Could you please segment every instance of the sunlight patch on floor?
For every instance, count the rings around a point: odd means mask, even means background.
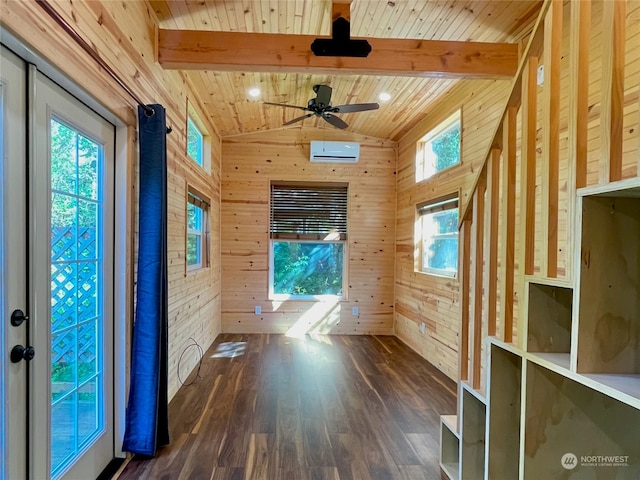
[[[243,355],[246,349],[246,342],[224,342],[218,345],[211,358],[233,358],[238,357]]]
[[[326,334],[330,332],[333,327],[339,323],[340,319],[340,306],[337,299],[325,301],[315,303],[310,309],[303,313],[296,323],[289,328],[285,335],[288,337],[302,338],[308,334]]]

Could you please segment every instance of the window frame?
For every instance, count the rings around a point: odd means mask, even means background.
[[[188,103],[186,115],[185,134],[185,155],[197,165],[209,173],[211,172],[211,155],[212,151],[211,140],[211,136],[205,125],[201,120],[202,116],[198,113],[192,104]],[[199,139],[199,144],[200,162],[189,154],[189,132],[192,127],[197,132]]]
[[[204,162],[204,136],[203,134],[193,120],[193,119],[189,114],[187,124],[187,155],[200,166],[202,167]],[[197,157],[199,158],[194,158],[189,151],[189,137],[191,131],[195,131],[197,135]]]
[[[421,204],[416,206],[416,247],[415,270],[418,273],[449,278],[458,278],[460,245],[459,242],[459,218],[458,220],[455,231],[435,234],[425,238],[425,230],[424,225],[425,217],[428,216],[453,210],[457,210],[459,216],[459,194],[450,195]],[[427,240],[442,239],[455,238],[457,246],[455,271],[439,268],[431,267],[425,264],[425,244]]]
[[[210,202],[208,198],[191,186],[187,186],[186,202],[185,209],[185,269],[187,273],[193,272],[208,268],[210,265],[210,252],[209,243],[210,239],[209,224],[209,216]],[[199,237],[200,252],[199,261],[193,264],[189,264],[188,256],[189,240],[189,235],[195,235]],[[200,229],[193,229],[189,228],[189,208],[190,204],[202,212],[200,225]]]
[[[325,301],[346,300],[346,294],[348,286],[347,277],[347,240],[320,240],[280,238],[271,238],[269,244],[269,282],[268,299],[276,301],[290,300],[313,301]],[[275,271],[275,259],[274,250],[276,242],[299,243],[342,244],[342,295],[329,294],[309,295],[303,295],[280,293],[275,293],[274,289]]]
[[[270,194],[269,253],[268,290],[268,299],[276,301],[294,300],[307,301],[342,301],[347,300],[348,288],[348,245],[349,199],[349,182],[293,182],[271,181],[270,186]],[[275,242],[328,244],[333,243],[342,245],[342,287],[340,295],[330,294],[308,295],[300,295],[275,292],[274,284],[275,276]],[[273,190],[274,186],[278,187],[306,188],[311,189],[325,187],[344,187],[346,204],[345,212],[346,216],[344,224],[345,231],[340,233],[335,232],[317,233],[304,233],[273,231],[274,225],[274,219]]]
[[[415,179],[416,183],[428,180],[440,173],[461,165],[463,163],[462,158],[462,113],[459,108],[451,115],[441,122],[416,142],[415,165]],[[431,172],[427,174],[426,169],[428,164],[425,158],[425,145],[429,144],[455,127],[457,125],[460,132],[460,136],[458,146],[458,162],[452,165],[446,167],[440,170],[435,169]]]

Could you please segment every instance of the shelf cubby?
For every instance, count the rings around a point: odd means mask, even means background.
[[[459,437],[457,433],[457,415],[447,415],[441,417],[440,431],[441,435],[440,444],[441,448],[440,455],[440,466],[442,470],[450,480],[458,480],[460,467],[460,446]]]
[[[524,440],[524,480],[532,480],[561,478],[623,480],[640,478],[640,428],[640,411],[586,386],[535,363],[527,362],[526,371],[525,431]],[[585,460],[592,460],[597,456],[614,456],[625,457],[626,464],[598,460],[591,463]],[[567,453],[575,455],[576,466],[571,469],[563,467],[562,460]]]
[[[490,342],[490,386],[488,394],[489,421],[488,436],[488,480],[519,479],[521,404],[522,378],[522,357],[521,357]]]
[[[475,480],[484,478],[485,464],[486,413],[486,406],[477,395],[468,390],[465,384],[461,391],[462,397],[461,449],[461,480]]]
[[[587,374],[601,374],[628,375],[632,390],[637,387],[640,374],[640,187],[579,197],[581,208],[580,255],[579,290],[577,372]]]
[[[527,348],[528,352],[551,354],[566,354],[566,362],[571,349],[573,294],[573,290],[567,287],[528,282]]]

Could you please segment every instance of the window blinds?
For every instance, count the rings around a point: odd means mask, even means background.
[[[345,240],[347,233],[348,188],[346,184],[323,185],[291,185],[271,184],[270,238],[313,240]]]

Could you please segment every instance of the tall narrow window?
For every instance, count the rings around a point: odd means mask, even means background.
[[[460,112],[458,111],[439,125],[418,141],[416,148],[416,181],[422,181],[445,169],[460,163],[460,141],[461,131]]]
[[[187,125],[187,153],[198,165],[203,166],[204,158],[204,137],[202,132],[194,122],[191,116],[189,115]]]
[[[346,184],[275,184],[271,184],[271,213],[270,226],[271,248],[271,263],[269,289],[271,298],[315,298],[325,296],[344,297],[346,283],[345,266],[347,227],[348,189]]]
[[[458,255],[458,198],[455,197],[420,206],[417,211],[418,217],[418,230],[420,234],[418,241],[420,256],[419,265],[422,272],[454,277],[457,273]]]
[[[191,187],[189,187],[187,197],[187,217],[186,258],[187,270],[195,270],[209,266],[209,220],[208,216],[209,202],[204,196]]]

